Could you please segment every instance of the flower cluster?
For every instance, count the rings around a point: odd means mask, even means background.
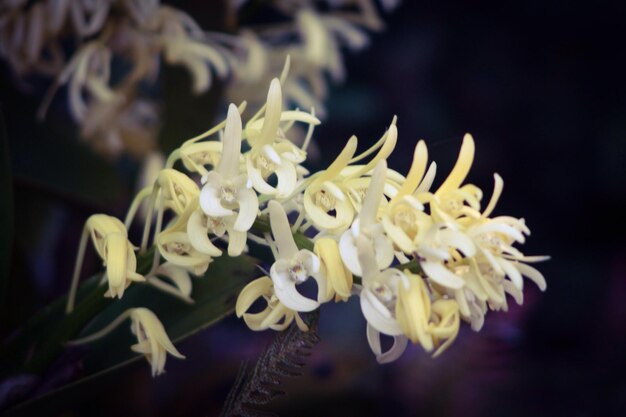
[[[266,6],[284,16],[283,23],[255,29],[244,26],[228,29],[237,33],[206,32],[184,11],[161,4],[161,0],[0,0],[0,58],[6,60],[16,75],[25,80],[32,75],[51,77],[54,82],[40,109],[39,118],[43,118],[58,88],[66,86],[70,114],[79,127],[81,137],[102,154],[115,156],[124,151],[142,157],[155,148],[159,125],[158,109],[154,95],[144,88],[157,80],[161,63],[183,66],[191,74],[192,92],[197,95],[205,92],[212,86],[214,75],[227,82],[226,92],[230,100],[237,101],[243,96],[254,104],[265,101],[258,94],[282,65],[285,55],[290,54],[293,62],[291,76],[285,85],[285,101],[304,108],[315,107],[322,116],[327,88],[326,75],[339,82],[344,76],[341,47],[356,51],[368,45],[367,30],[380,30],[383,25],[371,0],[349,0],[333,1],[323,13],[315,2],[310,0],[269,2]],[[238,7],[243,7],[245,2],[235,2],[224,10],[226,20],[233,20]],[[394,2],[388,0],[382,2],[386,9],[394,8]],[[75,45],[69,57],[65,56],[69,45]]]
[[[246,106],[230,104],[226,119],[209,131],[183,143],[169,158],[153,185],[141,191],[131,206],[125,224],[103,215],[92,216],[85,229],[107,267],[108,296],[122,296],[125,287],[140,279],[187,300],[193,295],[190,275],[204,274],[216,256],[241,256],[251,242],[269,247],[275,257],[267,274],[249,283],[239,294],[235,312],[253,330],[283,330],[293,322],[303,331],[309,330],[299,314],[315,310],[325,303],[358,297],[367,325],[367,340],[380,363],[396,360],[411,341],[437,356],[456,338],[462,320],[468,323],[478,332],[488,310],[507,310],[509,294],[519,304],[523,303],[523,275],[545,290],[543,275],[528,264],[547,257],[527,257],[514,246],[531,233],[523,220],[508,216],[492,216],[503,187],[502,179],[495,173],[495,188],[486,206],[481,207],[482,191],[475,185],[464,182],[474,159],[474,140],[466,134],[455,166],[440,186],[433,190],[436,163],[429,163],[425,142],[417,142],[409,172],[404,175],[387,167],[387,160],[399,140],[395,117],[382,137],[370,149],[357,153],[358,138],[350,138],[338,156],[326,169],[312,173],[303,166],[313,131],[319,121],[311,112],[283,110],[282,85],[278,78],[271,81],[265,106],[243,125],[240,114]],[[126,233],[142,200],[148,200],[148,212],[140,250],[148,249],[151,237],[156,248],[152,270],[143,277],[136,274],[134,256]],[[287,138],[295,122],[308,127],[304,146],[297,146]],[[395,338],[392,348],[382,351],[381,335]],[[314,295],[301,290],[309,279],[316,281]],[[161,279],[167,275],[174,286]],[[164,214],[172,219],[164,225]]]

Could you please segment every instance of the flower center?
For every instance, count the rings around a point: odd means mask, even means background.
[[[182,255],[189,253],[190,249],[190,245],[185,243],[179,242],[177,242],[167,243],[166,248],[168,252],[173,254]]]
[[[290,278],[297,284],[305,282],[309,276],[307,269],[299,262],[298,262],[291,266],[289,270]]]
[[[381,303],[391,312],[395,311],[395,307],[397,296],[388,285],[377,282],[372,283],[372,292]]]
[[[417,233],[416,217],[412,210],[408,208],[404,207],[400,207],[395,213],[394,218],[394,223],[399,227],[412,239],[414,238]]]
[[[478,235],[477,239],[480,245],[484,248],[488,249],[497,254],[501,254],[503,250],[505,244],[501,238],[495,233],[485,233]]]
[[[318,191],[315,195],[315,204],[320,207],[327,212],[331,211],[335,209],[336,201],[334,197],[324,190],[323,189]]]
[[[237,197],[237,193],[233,186],[228,185],[221,187],[220,195],[220,199],[224,206],[231,206],[235,204]]]
[[[261,173],[263,177],[267,177],[273,173],[276,169],[276,165],[272,162],[267,159],[264,155],[258,155],[256,159],[256,167],[261,170]]]

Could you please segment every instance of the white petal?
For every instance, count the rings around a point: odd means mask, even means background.
[[[276,164],[280,164],[281,162],[281,158],[276,151],[272,146],[265,144],[267,145],[263,145],[262,149],[262,153],[272,162]]]
[[[390,363],[398,359],[405,350],[408,344],[408,339],[405,335],[395,336],[391,336],[394,338],[394,342],[391,348],[387,351],[383,353],[380,341],[380,333],[369,324],[367,326],[367,337],[370,347],[376,356],[377,361],[381,364]]]
[[[357,248],[359,262],[362,273],[362,277],[364,282],[369,279],[377,276],[380,270],[378,269],[373,250],[371,242],[366,237],[362,236],[358,236],[356,240],[356,244]]]
[[[360,301],[362,311],[364,316],[370,325],[372,325],[377,331],[391,336],[400,335],[403,333],[398,324],[386,307],[368,290],[364,289],[361,294]]]
[[[297,183],[297,173],[294,164],[290,162],[285,160],[281,164],[277,165],[275,173],[277,177],[277,186],[276,186],[278,198],[286,198],[293,192],[296,187]]]
[[[227,115],[226,124],[224,132],[223,144],[223,148],[220,160],[217,167],[217,171],[225,178],[231,178],[237,175],[239,171],[239,161],[241,153],[242,124],[239,112],[237,108],[234,104],[230,104]]]
[[[353,234],[351,230],[346,230],[342,235],[339,242],[339,250],[342,260],[344,264],[354,275],[361,276],[362,274],[361,266],[359,260],[358,252],[355,239]]]
[[[215,257],[219,256],[223,253],[219,248],[215,247],[208,237],[208,228],[202,224],[202,222],[204,215],[198,211],[194,211],[189,218],[186,229],[191,245],[200,252]]]
[[[228,256],[233,257],[239,256],[244,250],[246,245],[247,239],[247,233],[234,230],[230,230],[228,234],[229,239],[228,244]]]
[[[270,267],[270,275],[275,287],[283,287],[288,286],[294,284],[290,274],[289,269],[291,265],[291,261],[286,259],[279,259]]]
[[[233,227],[237,231],[245,232],[249,230],[256,219],[258,212],[258,206],[259,204],[257,195],[252,189],[238,189],[237,198],[239,206],[239,212]]]
[[[270,224],[273,236],[277,246],[279,254],[281,259],[291,259],[297,254],[298,250],[297,246],[295,243],[287,216],[281,204],[274,200],[273,200],[268,203],[270,218]]]
[[[449,229],[439,230],[439,238],[441,242],[446,246],[455,248],[459,250],[467,257],[472,257],[476,253],[476,249],[474,244],[472,240],[467,236],[463,233]]]
[[[291,285],[279,286],[275,285],[274,287],[276,295],[280,301],[282,303],[287,307],[295,311],[302,312],[307,312],[315,310],[320,304],[316,301],[305,297],[298,292],[294,283],[292,281]]]
[[[254,165],[251,158],[249,156],[246,160],[248,177],[252,184],[255,190],[262,194],[271,196],[277,194],[277,189],[270,185],[264,180],[260,170],[256,167]]]
[[[459,276],[453,273],[442,264],[438,262],[428,261],[422,261],[420,264],[423,270],[428,276],[431,279],[437,283],[448,288],[455,289],[461,289],[464,285],[464,280]]]
[[[374,249],[377,263],[380,270],[382,270],[390,266],[393,261],[394,257],[393,245],[392,244],[387,237],[381,234],[377,236],[374,240]]]
[[[210,216],[217,217],[223,217],[231,215],[235,212],[231,210],[223,207],[218,196],[219,189],[215,187],[211,184],[207,182],[200,193],[199,200],[200,205],[204,213]]]

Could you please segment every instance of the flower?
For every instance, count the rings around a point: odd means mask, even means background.
[[[308,331],[308,326],[303,322],[298,313],[290,309],[280,302],[275,293],[273,281],[268,276],[263,276],[251,282],[241,291],[237,300],[235,309],[237,317],[242,318],[251,330],[258,331],[264,330],[268,328],[279,331],[287,328],[295,319],[298,327],[303,331]],[[257,313],[247,313],[254,302],[261,297],[266,303],[266,307],[261,311]]]
[[[85,224],[80,244],[67,303],[66,312],[69,313],[73,310],[77,287],[87,242],[90,237],[97,252],[106,267],[106,276],[109,288],[104,296],[121,298],[131,282],[144,281],[144,277],[136,272],[137,264],[133,245],[129,242],[124,224],[116,218],[102,214],[97,214],[89,217]]]
[[[392,336],[398,336],[404,334],[396,318],[396,305],[400,286],[409,287],[409,280],[399,269],[391,268],[382,271],[378,268],[371,243],[366,237],[360,235],[357,239],[358,256],[362,271],[362,288],[360,294],[360,301],[362,312],[368,323],[378,332]]]
[[[144,354],[151,366],[153,376],[159,375],[163,373],[166,359],[166,353],[170,353],[174,357],[181,359],[186,358],[174,346],[168,336],[162,324],[154,313],[146,308],[133,308],[130,313],[130,317],[132,321],[131,329],[138,339],[138,343],[131,346],[131,349],[135,352]]]
[[[298,177],[297,166],[306,159],[306,153],[286,138],[280,128],[280,121],[301,122],[314,125],[321,123],[318,119],[307,113],[298,111],[292,112],[282,112],[282,97],[280,81],[275,77],[270,84],[265,107],[265,118],[257,120],[253,118],[246,124],[245,133],[246,138],[251,147],[250,151],[246,155],[246,164],[250,180],[254,188],[260,193],[279,199],[284,199],[291,195],[297,184]],[[276,175],[276,185],[274,186],[267,182],[271,175]]]
[[[156,239],[156,243],[159,253],[168,261],[175,265],[189,269],[196,275],[201,275],[207,270],[209,265],[212,261],[212,256],[218,256],[222,253],[218,248],[214,247],[210,241],[205,245],[206,242],[200,242],[196,234],[192,235],[188,235],[188,224],[192,215],[197,209],[197,203],[188,206],[185,212],[178,217],[172,225],[158,235]]]
[[[399,189],[389,203],[384,212],[381,221],[386,233],[396,246],[405,253],[410,254],[415,250],[415,244],[432,222],[429,216],[423,212],[424,207],[414,194],[423,178],[428,157],[426,146],[423,141],[419,141],[415,148],[412,165],[406,178]]]
[[[350,199],[350,195],[355,193],[350,188],[350,184],[372,170],[380,160],[387,158],[394,148],[397,140],[396,118],[394,118],[388,130],[375,145],[359,155],[353,158],[357,145],[357,140],[355,136],[351,137],[342,151],[326,170],[314,176],[304,192],[304,209],[314,226],[320,230],[332,233],[344,232],[352,223],[356,209]],[[366,164],[347,166],[351,163],[357,162],[368,156],[379,148],[378,153]]]
[[[379,161],[375,168],[358,217],[352,224],[350,229],[344,232],[341,237],[339,245],[342,260],[350,271],[356,275],[363,275],[358,257],[358,252],[356,242],[357,236],[363,236],[367,238],[373,246],[375,258],[379,269],[384,269],[390,266],[394,258],[394,253],[392,245],[389,239],[384,234],[383,226],[378,222],[378,211],[382,201],[386,203],[383,194],[383,190],[386,179],[387,165],[385,159]]]
[[[268,203],[271,228],[277,249],[277,257],[270,270],[270,275],[273,282],[276,295],[282,304],[295,311],[306,312],[316,309],[325,298],[326,292],[326,280],[320,271],[320,260],[315,254],[308,250],[298,250],[292,235],[290,226],[285,211],[277,201],[273,200]],[[317,283],[317,301],[303,296],[296,290],[296,285],[304,283],[309,277],[313,277]]]
[[[236,106],[232,104],[229,106],[224,136],[224,144],[220,160],[215,170],[208,173],[203,179],[204,185],[200,194],[200,206],[206,215],[214,217],[224,217],[233,215],[238,209],[237,216],[233,226],[234,230],[245,232],[251,227],[257,215],[258,209],[258,199],[254,191],[250,189],[251,185],[245,175],[240,174],[239,162],[241,153],[241,142],[242,128],[240,116]]]

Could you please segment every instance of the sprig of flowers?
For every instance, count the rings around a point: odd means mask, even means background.
[[[495,173],[495,188],[485,208],[481,206],[483,191],[465,180],[474,159],[474,141],[471,135],[465,135],[456,165],[440,186],[431,192],[437,164],[429,164],[426,143],[418,141],[410,170],[405,176],[388,168],[387,159],[399,141],[396,117],[374,146],[357,154],[358,138],[352,137],[328,168],[312,173],[303,167],[308,152],[290,141],[289,134],[294,122],[307,126],[310,134],[320,122],[312,112],[283,110],[282,84],[278,78],[271,81],[265,106],[244,125],[240,117],[246,105],[229,105],[226,119],[214,128],[186,142],[172,154],[153,185],[139,192],[124,223],[103,214],[89,218],[79,253],[77,272],[88,236],[107,268],[108,296],[123,296],[125,287],[141,280],[188,301],[193,296],[190,275],[210,274],[213,258],[221,256],[237,256],[248,251],[249,241],[269,247],[275,259],[265,275],[249,283],[239,294],[235,312],[253,330],[283,330],[294,321],[303,332],[308,330],[299,313],[314,311],[325,303],[358,297],[366,323],[367,340],[379,363],[395,361],[411,342],[438,356],[456,339],[462,320],[478,332],[488,311],[508,309],[508,294],[520,305],[523,300],[524,275],[544,291],[547,285],[541,273],[529,264],[549,258],[524,255],[514,244],[523,244],[530,232],[523,219],[507,216],[491,217],[503,188],[503,180]],[[150,203],[140,250],[146,250],[151,242],[156,248],[152,269],[144,277],[136,275],[133,249],[126,232],[143,200]],[[164,357],[139,338],[156,375],[163,371]],[[163,332],[155,315],[145,312],[137,319],[155,334]],[[313,278],[317,288],[314,297],[301,292],[301,284]],[[381,340],[382,335],[394,338],[392,348],[383,352]],[[164,284],[158,276],[166,274],[176,285]],[[265,307],[255,312],[250,309],[260,299]],[[167,343],[164,349],[180,357]],[[172,219],[163,225],[165,213]]]

